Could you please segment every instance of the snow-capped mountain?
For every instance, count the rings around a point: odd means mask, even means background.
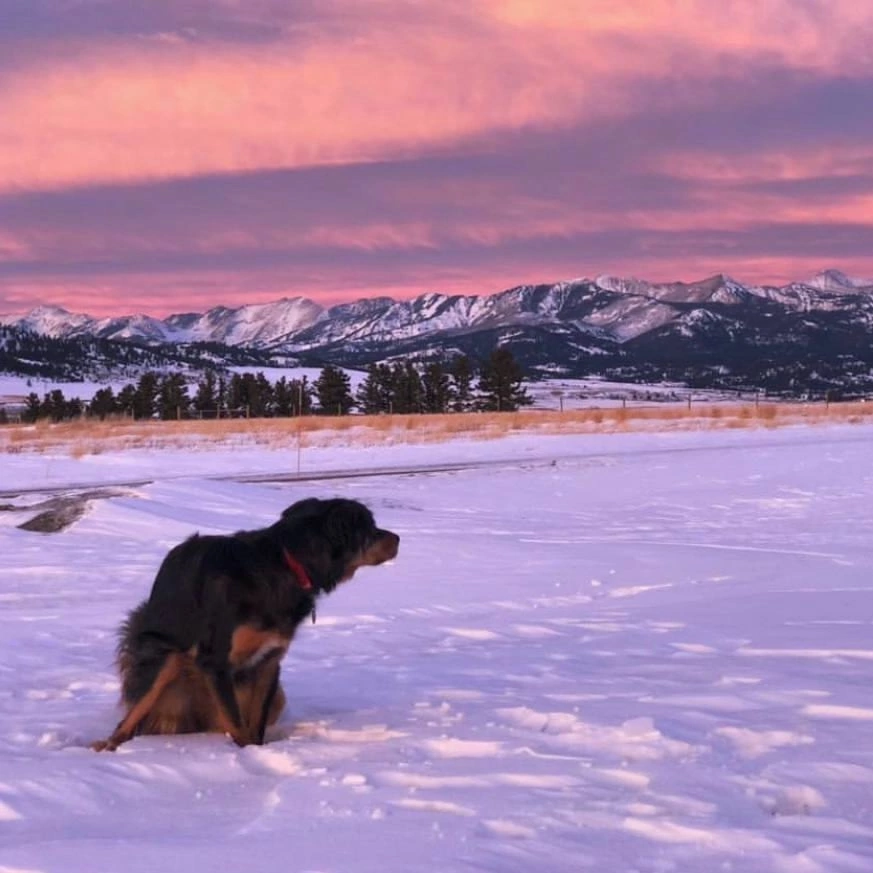
[[[851,278],[841,271],[834,269],[829,269],[820,273],[810,280],[807,284],[823,292],[840,294],[862,289],[873,290],[873,280],[865,279]]]
[[[791,369],[795,383],[803,372],[825,373],[832,366],[873,367],[873,282],[849,277],[837,270],[827,270],[810,279],[778,287],[746,285],[721,273],[697,282],[658,283],[604,275],[549,284],[519,286],[487,297],[429,293],[407,301],[378,297],[326,308],[301,297],[233,308],[220,306],[203,313],[175,314],[163,320],[140,315],[95,319],[46,305],[18,318],[0,319],[8,325],[59,338],[89,337],[152,346],[210,343],[308,363],[331,362],[354,367],[398,356],[429,357],[465,353],[481,358],[497,343],[507,344],[530,371],[576,375],[630,368],[633,372],[652,367],[679,375],[690,367],[737,373],[773,366]]]
[[[0,322],[56,338],[91,336],[105,339],[167,343],[215,342],[227,345],[254,347],[272,345],[311,325],[324,315],[324,308],[309,299],[293,298],[269,303],[230,308],[219,306],[202,313],[174,314],[163,320],[143,315],[129,315],[97,319],[84,315],[71,313],[59,306],[40,306],[20,318],[0,317]]]
[[[93,336],[109,339],[172,343],[209,342],[293,352],[335,343],[390,342],[438,334],[520,326],[566,323],[625,342],[678,320],[689,305],[754,305],[759,301],[774,301],[790,311],[810,312],[852,308],[873,296],[873,281],[852,279],[837,270],[826,270],[809,280],[780,287],[748,286],[721,274],[694,283],[656,283],[604,275],[593,279],[583,278],[547,285],[526,285],[488,296],[449,296],[432,292],[410,300],[398,301],[388,297],[371,298],[327,308],[301,297],[231,308],[219,306],[202,313],[174,314],[162,320],[140,314],[97,319],[53,306],[41,306],[21,317],[0,317],[0,322],[54,337]]]

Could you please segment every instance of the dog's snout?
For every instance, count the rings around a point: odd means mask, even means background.
[[[393,559],[398,553],[400,539],[399,535],[391,531],[383,530],[379,530],[379,540],[383,543],[383,547],[388,555],[387,560]]]
[[[377,565],[393,559],[397,556],[399,545],[399,536],[395,533],[387,530],[377,529],[372,544],[366,551],[361,560],[361,564],[368,565]]]

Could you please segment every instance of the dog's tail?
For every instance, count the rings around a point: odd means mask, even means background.
[[[122,700],[129,703],[133,696],[134,677],[137,673],[136,669],[140,656],[138,649],[138,643],[141,634],[145,628],[145,620],[147,601],[144,601],[132,610],[119,628],[116,655],[116,661],[122,681]]]

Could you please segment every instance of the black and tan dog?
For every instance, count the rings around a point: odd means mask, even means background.
[[[239,745],[263,743],[266,727],[276,721],[286,701],[279,683],[280,663],[301,621],[314,613],[316,598],[351,578],[358,567],[383,563],[398,554],[399,536],[377,527],[371,511],[357,501],[342,499],[323,500],[312,498],[293,503],[273,526],[224,536],[193,536],[168,552],[157,573],[149,599],[132,611],[120,631],[118,658],[126,714],[107,740],[93,744],[94,750],[113,750],[137,734],[172,734],[205,731],[225,732]]]

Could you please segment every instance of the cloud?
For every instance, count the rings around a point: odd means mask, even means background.
[[[632,113],[655,99],[681,108],[700,96],[689,84],[714,74],[739,81],[764,60],[790,70],[841,70],[848,75],[870,65],[868,52],[847,56],[844,49],[871,31],[873,13],[845,0],[822,3],[772,0],[718,4],[672,0],[643,0],[618,5],[597,1],[556,4],[486,0],[464,5],[385,1],[362,6],[351,1],[296,5],[266,2],[103,3],[53,4],[56,15],[87,23],[82,36],[0,76],[4,123],[0,139],[0,184],[18,189],[191,176],[196,174],[376,161],[432,152],[485,135],[586,124],[593,125]],[[97,29],[97,9],[115,23],[108,34]],[[19,24],[19,33],[38,28],[35,15]],[[245,39],[254,27],[266,36],[258,43]]]
[[[873,273],[866,217],[871,213],[873,56],[864,48],[873,37],[873,8],[846,0],[648,0],[541,3],[525,0],[445,0],[441,3],[331,0],[35,0],[29,5],[0,0],[0,17],[9,12],[0,43],[0,288],[21,298],[103,300],[106,309],[138,295],[165,311],[183,293],[193,300],[298,293],[333,299],[359,294],[497,290],[507,284],[610,270],[667,279],[727,270],[749,279],[788,278],[835,263],[852,272]]]

